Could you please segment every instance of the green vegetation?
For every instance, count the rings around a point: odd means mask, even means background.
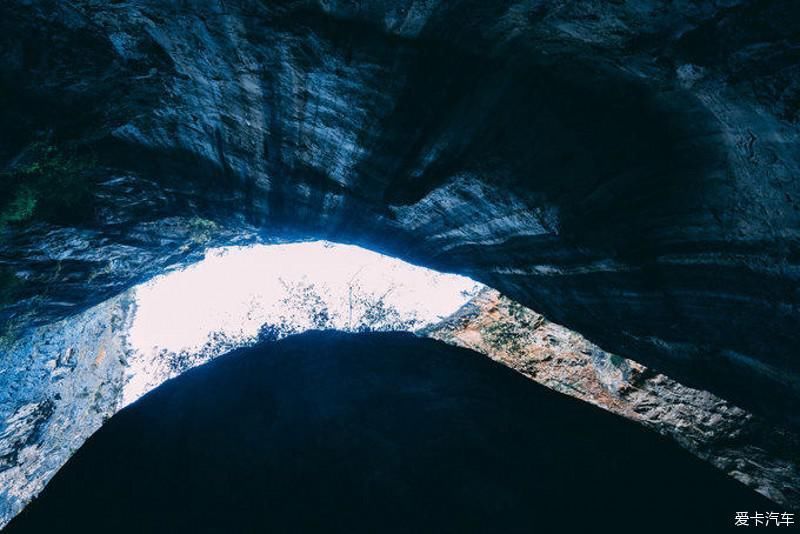
[[[187,224],[190,229],[196,234],[198,234],[203,237],[208,237],[210,238],[213,232],[217,231],[219,227],[214,221],[196,216],[190,219]]]
[[[11,199],[0,214],[0,227],[4,227],[8,223],[13,223],[24,222],[32,218],[37,204],[37,197],[35,192],[30,188],[26,186],[21,186],[16,191]]]
[[[521,354],[524,350],[524,337],[526,333],[517,323],[502,320],[493,322],[484,329],[482,333],[491,346],[501,348],[512,354]]]
[[[525,327],[529,327],[534,316],[529,309],[517,302],[506,297],[502,297],[502,302],[506,304],[510,316],[519,322]]]
[[[185,227],[187,231],[188,240],[180,247],[179,252],[186,253],[199,246],[207,246],[219,231],[219,225],[214,221],[197,216],[195,216],[185,221]]]
[[[37,143],[29,147],[20,164],[0,175],[0,230],[9,225],[25,224],[36,219],[57,224],[67,224],[79,222],[90,215],[92,196],[88,174],[95,161],[91,158],[81,157],[74,153],[45,143]]]
[[[624,358],[614,354],[610,355],[610,361],[613,366],[619,369],[623,370],[627,369],[627,365]]]

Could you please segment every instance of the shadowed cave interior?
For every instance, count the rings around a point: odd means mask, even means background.
[[[483,362],[499,397],[463,416],[505,436],[510,451],[522,451],[488,414],[515,394],[518,438],[546,450],[578,451],[572,473],[582,464],[593,485],[576,484],[587,510],[596,510],[587,492],[609,505],[617,489],[646,511],[650,478],[676,479],[661,463],[627,447],[640,441],[677,471],[738,495],[740,482],[772,502],[762,512],[800,509],[800,74],[800,3],[794,0],[706,0],[678,2],[647,0],[273,0],[6,0],[0,3],[0,527],[12,520],[98,428],[93,450],[163,395],[229,364],[199,368],[113,418],[126,403],[165,380],[242,345],[262,340],[256,352],[284,351],[293,342],[262,344],[295,330],[261,332],[155,354],[156,377],[126,397],[127,371],[140,363],[130,343],[141,285],[197,263],[216,249],[321,240],[354,245],[481,284],[481,291],[440,322],[397,328],[477,352],[523,375]],[[305,337],[293,343],[339,356],[344,342],[411,380],[420,375],[367,344],[380,342],[421,353],[458,350],[404,337]],[[565,510],[544,488],[566,488],[553,467],[535,459],[545,479],[508,478],[555,510]],[[690,494],[709,504],[709,517],[725,504],[697,482],[660,493],[665,510]],[[81,452],[50,491],[70,496],[65,479],[98,474],[88,452]],[[579,425],[546,417],[546,409],[584,419],[596,429],[592,449],[582,449]],[[488,508],[459,501],[481,521],[492,517],[513,527],[518,516],[497,519]],[[611,411],[617,418],[543,391],[533,382]],[[286,368],[297,380],[324,364],[306,354],[309,367]],[[53,521],[34,512],[56,504],[45,496],[24,521]],[[391,378],[383,374],[373,394],[390,395]],[[463,376],[436,366],[443,384]],[[311,326],[358,330],[350,321]],[[325,381],[321,394],[350,396]],[[613,465],[590,465],[601,453],[615,459]],[[366,370],[348,360],[350,381]],[[507,501],[534,509],[519,493]],[[619,470],[601,483],[597,469]],[[684,514],[701,514],[687,497]],[[734,509],[725,508],[724,525],[732,524]],[[638,461],[622,461],[622,449]]]
[[[700,531],[718,531],[733,510],[770,507],[767,500],[660,437],[596,408],[553,392],[476,353],[399,333],[354,334],[311,332],[233,352],[170,381],[116,415],[78,451],[41,494],[6,530],[11,533],[60,531],[65,525],[77,532],[533,532],[593,528],[605,515],[619,513],[617,531],[675,532],[676,522]],[[663,518],[666,509],[680,509],[680,518]]]

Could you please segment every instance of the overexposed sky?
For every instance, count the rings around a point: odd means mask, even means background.
[[[320,326],[312,318],[321,310],[327,310],[326,327],[344,330],[356,329],[365,323],[365,310],[382,297],[386,308],[391,310],[384,321],[369,321],[375,330],[396,329],[397,323],[412,324],[414,329],[430,325],[455,312],[483,287],[469,278],[436,272],[355,246],[315,241],[302,243],[210,249],[203,260],[182,270],[165,274],[135,288],[136,313],[128,337],[129,344],[137,356],[132,363],[131,376],[125,397],[130,402],[165,379],[158,361],[166,353],[190,352],[202,348],[214,334],[223,334],[227,339],[242,344],[253,341],[263,324],[277,324],[297,332]]]

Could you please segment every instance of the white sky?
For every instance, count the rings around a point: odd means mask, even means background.
[[[284,324],[298,332],[314,327],[309,314],[326,307],[330,316],[329,327],[346,330],[359,326],[365,305],[385,297],[384,303],[396,312],[388,324],[375,324],[375,329],[392,329],[391,322],[416,320],[414,329],[434,323],[456,311],[483,287],[469,278],[437,272],[354,246],[315,241],[302,243],[209,249],[204,260],[185,269],[160,276],[135,288],[136,313],[127,339],[136,356],[131,363],[131,378],[125,392],[126,405],[168,378],[157,360],[167,353],[197,350],[206,345],[212,334],[222,333],[230,340],[242,344],[252,341],[263,324]],[[297,288],[312,286],[324,305],[314,299],[304,298]]]

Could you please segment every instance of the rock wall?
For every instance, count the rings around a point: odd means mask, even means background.
[[[580,401],[555,393],[474,352],[404,333],[308,332],[276,342],[238,350],[172,380],[111,418],[58,473],[42,494],[6,528],[11,534],[59,531],[65,523],[87,533],[262,532],[402,533],[407,532],[587,532],[611,512],[625,512],[615,532],[675,532],[674,520],[653,521],[680,510],[680,520],[701,532],[728,531],[738,510],[774,510],[772,503],[656,434]]]
[[[798,134],[800,6],[792,0],[675,2],[526,0],[384,1],[126,0],[7,0],[0,7],[0,159],[4,169],[0,249],[3,321],[22,329],[73,314],[170,265],[188,261],[203,243],[230,240],[243,231],[279,235],[306,235],[367,244],[417,262],[470,275],[604,347],[784,424],[798,425],[800,321],[798,283],[800,204]]]
[[[41,491],[49,480],[98,428],[119,409],[126,378],[127,357],[126,334],[130,326],[132,300],[130,294],[124,294],[75,316],[37,329],[16,341],[2,344],[3,363],[0,375],[0,529]]]
[[[800,494],[797,490],[797,482],[800,478],[800,436],[792,430],[775,425],[706,391],[691,388],[628,359],[606,352],[578,334],[552,322],[491,289],[486,289],[457,313],[438,324],[423,330],[420,334],[481,353],[556,391],[575,397],[642,424],[674,440],[688,450],[771,499],[793,509],[800,509]]]
[[[635,362],[604,351],[580,335],[487,288],[451,317],[417,331],[418,336],[433,338],[483,354],[556,391],[596,405],[655,430],[776,503],[796,510],[800,505],[797,483],[800,478],[800,437],[790,429],[775,424],[705,391],[691,388]],[[254,344],[257,339],[229,337],[212,332],[201,350],[175,353],[165,349],[146,354],[136,349],[131,340],[131,327],[140,311],[133,289],[84,312],[34,330],[31,334],[3,347],[3,371],[0,378],[0,528],[7,523],[32,500],[102,424],[132,400],[197,365],[203,364],[237,348]],[[268,339],[280,338],[303,331],[301,326],[285,320],[270,326]],[[298,296],[290,312],[313,313],[316,299],[304,300]],[[409,328],[408,324],[387,322],[372,326],[392,330]],[[353,330],[364,331],[371,327],[360,323]],[[126,395],[131,384],[136,396]]]

